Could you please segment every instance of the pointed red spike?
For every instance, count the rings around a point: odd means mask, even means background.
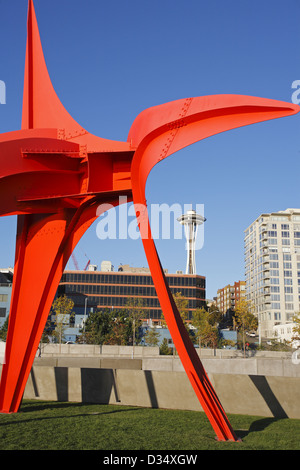
[[[54,89],[50,79],[44,57],[33,1],[29,0],[28,7],[27,34],[27,39],[25,69],[23,103],[22,129],[43,128],[64,128],[69,135],[82,134],[83,129],[70,115],[66,110],[60,101]]]
[[[50,128],[63,129],[64,140],[72,140],[83,145],[87,145],[91,151],[96,151],[108,150],[115,151],[127,151],[131,148],[129,143],[116,141],[95,136],[86,131],[80,124],[75,121],[62,104],[55,91],[48,72],[41,43],[39,31],[34,7],[33,0],[29,0],[28,7],[27,32],[26,58],[25,65],[23,102],[22,129],[41,129]]]

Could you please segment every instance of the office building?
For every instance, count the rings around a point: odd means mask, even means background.
[[[232,285],[228,285],[222,288],[218,289],[217,294],[217,298],[216,303],[219,311],[225,314],[229,311],[234,311],[237,302],[241,301],[246,299],[246,281],[237,281]]]
[[[66,295],[74,301],[74,310],[77,315],[81,315],[88,314],[92,310],[108,308],[113,309],[119,309],[126,308],[127,298],[136,297],[144,298],[145,308],[145,319],[159,322],[162,313],[151,275],[148,268],[132,268],[127,265],[121,265],[117,272],[108,270],[104,272],[100,271],[65,271],[62,277],[58,290],[58,295]],[[194,310],[205,306],[205,277],[197,275],[173,274],[165,273],[166,277],[172,293],[180,292],[188,301],[189,318]]]
[[[287,209],[279,212],[261,214],[245,231],[244,245],[245,259],[246,291],[247,300],[251,302],[254,313],[258,316],[259,330],[262,338],[274,338],[273,327],[279,324],[286,324],[292,322],[293,315],[300,310],[299,302],[300,290],[300,209]]]
[[[11,297],[12,290],[13,274],[13,270],[10,268],[6,269],[0,269],[0,328],[2,327],[6,320],[9,314]]]

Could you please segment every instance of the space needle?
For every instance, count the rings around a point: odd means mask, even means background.
[[[197,235],[198,226],[203,224],[207,219],[199,214],[197,214],[195,210],[189,210],[177,219],[180,223],[180,224],[184,225],[185,230],[185,234],[187,242],[187,255],[186,274],[196,274],[195,249],[195,243]]]

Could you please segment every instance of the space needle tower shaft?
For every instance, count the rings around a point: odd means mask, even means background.
[[[202,215],[198,214],[193,210],[189,210],[187,213],[181,216],[177,220],[184,226],[186,239],[187,241],[187,253],[186,274],[191,274],[196,275],[195,247],[195,243],[197,235],[198,226],[204,223],[206,219]]]

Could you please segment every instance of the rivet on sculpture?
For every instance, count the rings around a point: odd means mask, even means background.
[[[29,0],[22,122],[22,130],[0,134],[0,159],[1,165],[0,188],[0,216],[18,215],[14,275],[6,348],[6,357],[3,365],[0,388],[0,412],[11,413],[18,411],[42,333],[64,268],[78,241],[100,214],[96,210],[103,202],[118,206],[120,195],[127,195],[127,201],[134,202],[144,248],[162,310],[175,346],[190,382],[219,440],[238,440],[182,322],[165,278],[151,233],[145,197],[146,180],[152,168],[161,160],[186,146],[218,133],[250,124],[299,113],[300,107],[290,103],[261,98],[235,95],[218,95],[183,99],[146,109],[133,122],[126,142],[112,141],[92,135],[78,124],[68,113],[55,93],[46,68],[32,0]],[[32,283],[33,268],[35,282]]]

